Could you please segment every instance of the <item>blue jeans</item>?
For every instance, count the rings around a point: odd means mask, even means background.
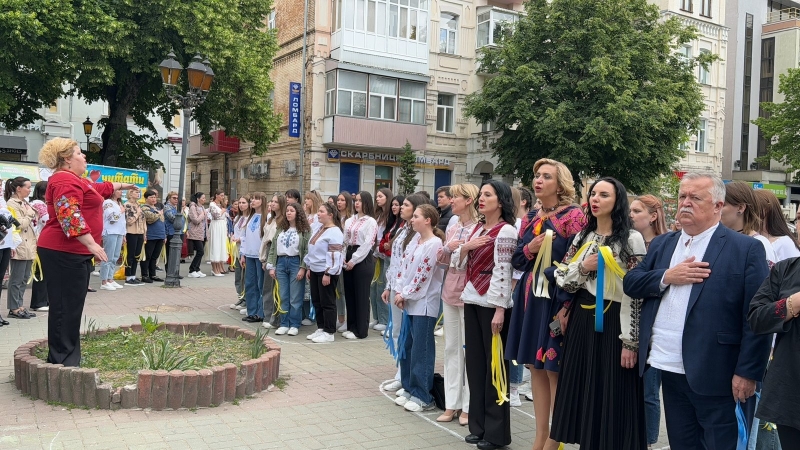
[[[303,317],[303,300],[305,288],[305,279],[297,280],[296,278],[300,268],[300,256],[278,256],[275,270],[279,288],[281,303],[281,309],[288,313],[281,315],[280,322],[280,327],[287,327],[300,328]]]
[[[508,376],[509,374],[509,385],[517,385],[522,384],[524,372],[524,364],[519,363],[515,366],[513,362],[510,362],[509,367]]]
[[[411,397],[420,400],[425,406],[434,400],[430,393],[433,386],[433,381],[435,358],[435,343],[433,332],[437,318],[425,316],[408,316],[410,331],[405,343],[405,359],[400,360],[401,385]]]
[[[245,290],[247,313],[249,316],[264,317],[264,309],[262,299],[262,292],[264,281],[264,272],[262,264],[258,258],[246,257],[245,280]]]
[[[644,391],[645,413],[646,429],[647,441],[649,445],[655,444],[658,440],[660,425],[661,406],[660,403],[661,371],[651,366],[645,370],[643,377]]]
[[[123,241],[125,235],[109,234],[102,237],[104,251],[107,256],[107,261],[101,263],[100,272],[100,280],[113,280],[113,276],[115,271],[117,262],[119,259]]]

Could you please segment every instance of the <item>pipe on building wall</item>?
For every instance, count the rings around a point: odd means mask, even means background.
[[[306,83],[307,61],[307,39],[308,17],[308,4],[309,0],[304,0],[304,22],[302,52],[302,67],[301,82],[300,105],[301,125],[299,159],[299,189],[302,194],[304,192],[305,176],[304,166],[305,154],[305,116],[306,92],[307,88]]]

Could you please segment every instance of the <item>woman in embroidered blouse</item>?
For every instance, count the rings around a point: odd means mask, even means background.
[[[402,342],[404,355],[400,359],[401,381],[404,393],[396,398],[396,403],[408,411],[417,412],[434,409],[435,405],[430,392],[433,386],[435,355],[435,339],[433,332],[439,313],[440,294],[445,270],[437,265],[436,259],[442,247],[443,232],[438,228],[439,213],[433,205],[423,204],[414,211],[411,221],[412,229],[418,234],[414,237],[416,244],[411,252],[407,251],[402,254],[402,268],[398,275],[400,288],[393,300],[396,306],[404,310],[404,326],[408,330],[406,340]]]
[[[384,289],[385,281],[385,274],[387,267],[386,255],[380,251],[379,244],[387,229],[388,221],[392,215],[391,210],[391,200],[394,194],[387,188],[382,188],[376,193],[375,202],[375,217],[377,225],[375,243],[375,248],[373,252],[376,261],[377,273],[377,277],[373,277],[374,281],[370,284],[370,303],[372,311],[372,321],[369,322],[369,327],[378,331],[384,331],[388,322],[388,309],[382,301],[381,296]]]
[[[92,257],[98,262],[107,261],[106,253],[98,243],[101,237],[103,220],[102,205],[104,198],[109,198],[116,189],[139,190],[134,184],[105,182],[95,183],[80,177],[86,170],[85,156],[75,140],[56,138],[46,143],[39,153],[39,163],[56,172],[48,180],[46,199],[50,218],[41,232],[38,242],[38,253],[47,282],[50,309],[48,317],[48,340],[49,350],[47,362],[67,366],[78,366],[80,362],[80,327],[90,274],[92,270]]]
[[[103,234],[103,247],[108,257],[108,261],[101,263],[100,271],[101,285],[101,290],[114,290],[123,288],[123,286],[115,282],[113,278],[116,267],[125,238],[126,232],[125,210],[124,205],[121,200],[122,190],[115,190],[111,198],[103,201],[103,217],[104,221]]]
[[[387,273],[391,264],[392,246],[392,241],[399,230],[405,226],[405,222],[401,216],[401,209],[405,196],[399,195],[391,199],[389,213],[385,229],[382,235],[376,235],[377,244],[375,249],[383,258],[382,269],[383,275],[380,279],[380,286],[382,290],[380,296],[381,303],[380,308],[386,309],[385,316],[386,323],[382,326],[379,322],[375,329],[381,332],[382,337],[385,333],[392,311],[391,305],[387,306],[383,299],[383,293],[386,289],[387,277]],[[400,388],[398,378],[395,390]]]
[[[577,235],[564,258],[564,265],[555,270],[558,285],[566,291],[575,293],[569,309],[568,324],[562,322],[562,329],[565,334],[563,352],[550,437],[557,442],[576,443],[583,449],[641,450],[647,447],[644,418],[643,383],[638,374],[637,359],[640,300],[628,298],[622,291],[622,275],[640,262],[646,252],[644,241],[640,233],[631,229],[627,196],[624,186],[614,178],[604,177],[594,182],[589,190],[589,212],[587,227]],[[606,262],[605,289],[597,292],[598,246],[609,246],[615,260]],[[603,294],[603,313],[602,332],[595,331],[596,297]]]
[[[8,317],[26,319],[37,316],[23,307],[23,298],[27,283],[30,278],[33,262],[36,257],[37,238],[34,224],[36,217],[36,213],[27,200],[31,190],[31,184],[29,179],[22,177],[17,177],[6,180],[4,191],[4,196],[8,210],[19,223],[15,230],[9,234],[12,239],[16,239],[19,243],[12,255],[10,266],[10,273],[8,281],[8,291],[7,302],[9,309]]]
[[[512,258],[514,268],[523,272],[514,292],[514,309],[511,316],[508,341],[504,356],[508,359],[527,366],[531,373],[531,386],[537,431],[533,446],[534,450],[555,450],[559,443],[548,438],[553,405],[563,351],[563,336],[553,331],[549,325],[557,319],[564,319],[572,294],[556,288],[552,261],[561,261],[575,236],[587,223],[582,209],[575,203],[574,181],[569,169],[561,162],[550,159],[540,159],[534,164],[532,185],[539,207],[530,211],[521,224],[518,244]],[[542,248],[549,231],[553,235],[549,245],[550,255]],[[542,251],[542,260],[534,272],[536,260]]]
[[[464,302],[465,346],[465,361],[470,393],[468,426],[470,433],[465,439],[467,443],[476,444],[483,449],[500,448],[511,443],[509,402],[497,403],[497,394],[493,386],[490,363],[492,359],[492,335],[499,335],[504,348],[507,342],[508,326],[513,304],[511,288],[513,270],[511,260],[517,241],[514,208],[510,187],[501,181],[489,180],[481,186],[478,202],[478,212],[484,216],[461,247],[459,258],[459,267],[466,265],[466,283],[460,299]],[[508,360],[503,362],[507,374]]]
[[[347,220],[353,216],[353,197],[348,191],[342,191],[336,198],[336,206],[341,224],[343,233],[345,231],[344,227]],[[346,314],[346,302],[344,286],[344,275],[339,277],[337,288],[337,331],[342,332],[347,331]]]
[[[189,267],[189,278],[196,278],[205,277],[206,275],[200,271],[200,267],[201,261],[205,253],[205,243],[207,236],[207,216],[203,205],[206,200],[205,194],[201,192],[197,192],[192,196],[192,200],[188,208],[188,227],[186,235],[188,252],[195,252]]]
[[[224,276],[225,271],[224,264],[228,259],[227,242],[227,213],[222,203],[225,196],[223,190],[217,188],[209,205],[209,213],[211,220],[208,231],[209,243],[209,260],[211,261],[213,276]]]
[[[242,233],[241,240],[240,263],[245,269],[245,287],[246,309],[247,315],[241,320],[252,323],[263,322],[265,317],[263,298],[263,288],[264,272],[260,257],[260,252],[264,231],[265,218],[267,214],[267,208],[266,195],[262,192],[254,192],[251,197],[250,206],[252,213],[247,219],[247,223]]]
[[[347,315],[347,330],[342,335],[347,339],[363,339],[368,336],[370,313],[370,283],[374,275],[375,259],[372,253],[375,242],[377,224],[374,218],[374,206],[371,195],[364,190],[356,194],[355,209],[356,214],[345,222],[344,231],[346,251],[343,276]]]
[[[306,276],[311,286],[311,297],[316,313],[317,330],[306,338],[315,343],[333,342],[336,329],[336,286],[342,267],[343,257],[342,253],[343,245],[343,237],[338,213],[330,203],[324,203],[318,209],[318,218],[320,225],[309,242],[308,249],[304,261],[308,268]]]
[[[238,301],[230,305],[230,309],[239,309],[245,304],[243,272],[243,266],[239,263],[241,251],[241,238],[249,218],[253,212],[250,207],[250,196],[246,195],[241,197],[235,202],[237,210],[233,223],[233,232],[230,238],[232,243],[233,250],[232,261],[236,261],[234,268],[234,283],[237,295]]]
[[[274,334],[278,335],[288,334],[295,337],[299,332],[303,315],[302,309],[305,286],[305,278],[306,266],[304,259],[308,251],[308,242],[311,231],[304,212],[297,203],[287,204],[285,213],[278,221],[275,241],[270,250],[267,265],[271,279],[278,281],[281,303],[281,309],[286,312],[280,315],[280,326]]]
[[[278,222],[285,214],[287,203],[286,198],[281,194],[274,194],[267,207],[269,214],[262,228],[263,233],[262,236],[259,257],[262,264],[263,270],[267,270],[267,261],[271,249],[275,244],[274,240],[276,236]],[[262,295],[264,304],[265,318],[269,318],[269,320],[265,320],[262,325],[268,329],[279,325],[279,318],[277,312],[275,312],[275,299],[273,294],[274,280],[270,277],[265,277],[263,281]]]
[[[45,224],[49,218],[45,201],[47,181],[39,181],[33,188],[32,200],[29,205],[36,211],[36,216],[34,230],[38,239]],[[31,304],[31,309],[35,311],[49,311],[49,302],[47,296],[47,291],[46,282],[38,273],[34,273],[35,277],[32,283]]]
[[[450,187],[452,215],[458,220],[449,224],[446,230],[446,236],[442,250],[437,257],[437,262],[447,270],[441,295],[443,303],[444,361],[445,412],[436,419],[440,422],[450,422],[458,415],[460,425],[467,425],[469,417],[469,387],[465,380],[465,358],[464,351],[465,339],[464,316],[464,305],[460,297],[466,282],[466,272],[458,269],[457,264],[460,259],[460,247],[471,234],[478,221],[477,210],[475,206],[479,191],[476,185],[469,184],[458,184]]]

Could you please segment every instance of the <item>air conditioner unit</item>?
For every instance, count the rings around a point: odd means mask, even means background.
[[[289,175],[293,175],[297,173],[297,164],[295,160],[287,160],[285,161],[284,162],[284,169],[286,174]]]

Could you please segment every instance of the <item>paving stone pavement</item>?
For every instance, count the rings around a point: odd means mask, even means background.
[[[394,395],[380,391],[380,383],[394,376],[396,369],[378,332],[372,330],[368,339],[352,341],[337,336],[333,344],[314,344],[304,338],[314,327],[303,327],[298,336],[271,336],[282,345],[280,375],[287,381],[283,390],[276,388],[240,402],[207,409],[170,411],[124,410],[114,411],[67,409],[22,397],[13,382],[13,350],[27,341],[46,336],[47,312],[31,320],[10,320],[11,324],[0,329],[0,449],[270,449],[471,449],[463,440],[469,431],[455,422],[442,424],[434,422],[440,411],[410,414],[390,401]],[[158,312],[158,320],[189,322],[209,321],[255,329],[255,325],[242,322],[239,312],[228,307],[235,300],[232,273],[224,277],[184,278],[181,289],[164,289],[157,283],[115,291],[88,293],[84,314],[102,327],[138,323],[138,315],[148,315],[144,308],[156,306],[188,306],[189,312]],[[512,449],[530,449],[535,433],[532,403],[523,400],[522,408],[512,408]],[[662,415],[661,441],[653,448],[668,449]],[[443,339],[437,337],[437,352],[442,355]],[[91,286],[99,288],[99,278],[92,277]],[[30,293],[28,289],[24,305],[29,305]],[[442,372],[441,355],[436,370]]]

